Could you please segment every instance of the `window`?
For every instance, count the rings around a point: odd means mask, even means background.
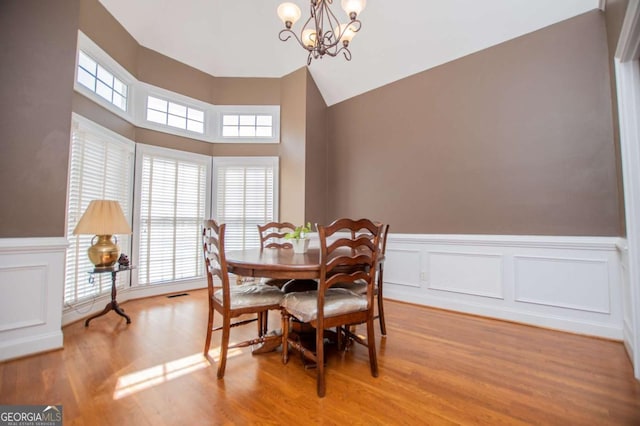
[[[82,32],[78,30],[78,39],[76,77],[73,89],[102,106],[135,126],[213,143],[279,143],[280,133],[280,105],[216,105],[140,81],[138,80]]]
[[[136,174],[138,180],[136,187],[138,206],[136,233],[137,241],[137,284],[155,284],[204,277],[202,256],[201,231],[202,222],[208,214],[207,199],[210,177],[210,157],[138,144]]]
[[[204,133],[204,111],[148,95],[147,100],[147,120],[152,122],[202,134]]]
[[[257,225],[266,223],[277,219],[278,169],[278,157],[220,157],[213,159],[213,190],[212,205],[213,217],[221,223],[226,223],[225,247],[230,250],[256,247],[260,245]]]
[[[128,86],[83,51],[79,50],[78,54],[77,81],[81,84],[107,101],[119,108],[123,111],[127,111],[127,96]]]
[[[220,106],[216,107],[216,132],[215,142],[236,143],[278,143],[280,137],[279,132],[280,110],[279,106],[267,105],[260,106]]]
[[[119,201],[125,215],[130,221],[132,209],[134,150],[134,143],[75,114],[73,116],[67,210],[67,225],[66,234],[69,244],[66,257],[64,299],[65,305],[71,305],[110,291],[111,285],[111,278],[109,274],[96,275],[93,283],[89,282],[88,272],[94,269],[87,256],[93,235],[73,235],[73,230],[92,199],[110,199]],[[123,252],[130,253],[130,235],[118,235],[118,244]],[[118,286],[122,286],[129,274],[118,274]]]
[[[257,138],[264,137],[269,138],[273,137],[273,117],[270,115],[250,115],[224,114],[222,132],[223,137],[242,137]]]

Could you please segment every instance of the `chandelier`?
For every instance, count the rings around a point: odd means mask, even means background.
[[[288,2],[280,4],[277,10],[278,15],[285,25],[284,29],[279,32],[280,41],[287,41],[293,36],[303,48],[308,51],[307,66],[314,59],[322,58],[325,54],[335,58],[341,51],[347,61],[351,60],[351,53],[348,47],[350,42],[361,27],[361,22],[356,18],[366,5],[366,0],[341,0],[341,6],[349,18],[349,22],[341,24],[330,8],[334,0],[310,0],[310,16],[307,20],[298,34],[292,30],[293,25],[301,18],[301,10],[296,4]]]

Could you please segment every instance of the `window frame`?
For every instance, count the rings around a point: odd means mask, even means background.
[[[211,111],[214,106],[205,102],[201,101],[164,89],[141,82],[137,83],[137,95],[135,105],[136,126],[156,131],[208,142],[213,142],[210,136],[212,119],[213,115]],[[149,96],[182,106],[202,111],[204,114],[203,133],[200,133],[147,120],[147,105]]]
[[[224,220],[218,217],[218,212],[216,208],[220,194],[216,191],[217,185],[217,175],[218,169],[230,166],[238,166],[243,167],[260,166],[258,167],[271,166],[273,169],[273,199],[272,201],[273,221],[279,221],[279,204],[280,200],[279,183],[280,178],[279,167],[279,157],[275,156],[249,156],[241,157],[212,157],[212,167],[211,206],[210,211],[212,216],[217,220],[224,222]],[[257,227],[255,230],[257,236]]]
[[[98,286],[98,290],[92,294],[69,302],[66,297],[69,267],[69,251],[76,250],[76,257],[83,256],[84,264],[88,260],[82,246],[73,242],[74,238],[77,241],[84,237],[91,238],[86,236],[74,236],[72,232],[84,211],[71,213],[71,185],[72,169],[78,165],[72,164],[72,159],[70,155],[67,188],[65,223],[65,233],[69,244],[65,258],[65,275],[63,293],[64,313],[76,307],[92,302],[97,298],[107,296],[111,288],[111,277],[106,274],[100,274],[94,277],[94,285]],[[84,117],[72,112],[72,130],[69,143],[71,152],[74,137],[73,133],[77,127],[82,132],[89,132],[94,136],[105,140],[109,143],[129,151],[128,164],[123,167],[130,167],[128,181],[125,188],[121,188],[122,192],[127,192],[128,206],[123,206],[123,211],[129,223],[132,223],[134,196],[133,188],[134,184],[134,171],[136,143]],[[81,279],[89,280],[90,262],[86,271],[78,270],[78,263],[75,264],[74,272],[76,284]],[[121,288],[130,286],[130,274],[118,274],[116,287]],[[132,237],[127,237],[124,244],[120,237],[118,244],[123,253],[129,253],[132,243]],[[72,224],[71,216],[76,217]],[[82,194],[74,194],[74,196],[82,196]],[[80,250],[83,254],[77,254]]]
[[[220,106],[216,108],[215,115],[215,120],[217,124],[215,128],[215,142],[226,143],[256,143],[263,144],[279,143],[280,139],[280,110],[279,106],[268,105],[256,106],[250,106],[237,105],[233,106]],[[266,115],[272,117],[272,127],[273,133],[271,137],[265,137],[223,136],[223,119],[225,115],[254,115],[252,116]]]
[[[192,162],[197,163],[206,167],[205,187],[205,198],[204,203],[205,211],[203,220],[210,217],[211,211],[212,164],[210,156],[172,149],[138,143],[136,143],[135,162],[135,173],[133,197],[134,206],[133,213],[133,219],[132,260],[133,264],[139,266],[132,271],[132,288],[160,288],[177,284],[182,285],[193,285],[195,288],[201,286],[202,282],[207,277],[202,268],[203,275],[179,280],[175,279],[156,283],[141,283],[139,275],[140,271],[140,259],[139,255],[141,242],[141,219],[142,181],[143,161],[145,154],[153,156],[164,157],[174,160]],[[199,261],[203,262],[202,257]]]
[[[76,50],[74,74],[74,90],[100,105],[118,116],[135,125],[134,113],[132,110],[134,109],[136,94],[136,78],[112,58],[82,32],[78,30],[78,45]],[[95,61],[102,67],[127,86],[126,112],[124,111],[95,92],[78,82],[78,76],[79,58],[81,50]]]

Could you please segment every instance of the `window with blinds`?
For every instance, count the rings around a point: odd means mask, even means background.
[[[260,243],[257,225],[266,223],[277,219],[278,169],[279,163],[277,157],[221,157],[213,159],[213,187],[212,206],[213,216],[218,222],[226,224],[225,247],[230,250],[259,247]]]
[[[136,176],[138,180],[136,188],[139,212],[136,217],[139,221],[137,228],[137,284],[142,285],[163,283],[196,278],[204,276],[202,246],[201,241],[202,223],[208,213],[207,203],[210,175],[210,157],[138,144]]]
[[[70,165],[68,188],[67,217],[66,235],[69,242],[66,259],[64,297],[65,305],[69,306],[110,291],[111,285],[111,274],[101,274],[95,275],[93,282],[89,281],[89,271],[94,269],[87,255],[93,235],[73,235],[74,228],[90,202],[95,199],[111,199],[119,202],[127,219],[131,224],[132,210],[134,155],[135,146],[133,142],[98,125],[74,113],[72,123]],[[130,253],[131,235],[118,235],[118,244],[123,252]],[[118,274],[118,286],[122,287],[129,278],[129,274]]]

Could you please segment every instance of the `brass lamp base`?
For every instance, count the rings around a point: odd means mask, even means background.
[[[88,256],[90,260],[96,268],[108,268],[116,264],[120,254],[120,250],[116,242],[112,241],[112,235],[95,235],[92,240],[92,245],[88,250]],[[96,237],[98,241],[94,243]]]

